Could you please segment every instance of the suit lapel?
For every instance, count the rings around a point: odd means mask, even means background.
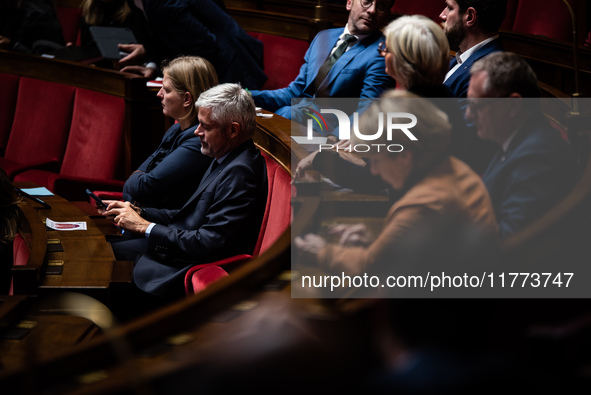
[[[471,68],[473,63],[487,55],[492,52],[502,49],[498,38],[497,38],[480,48],[476,51],[464,62],[460,66],[450,77],[446,82],[446,85],[451,86],[455,83],[455,81],[463,76],[467,69]],[[453,66],[452,63],[455,59],[450,60],[450,70]]]
[[[318,91],[322,91],[332,83],[345,67],[346,67],[363,51],[370,45],[374,43],[377,38],[377,35],[372,35],[352,46],[348,51],[343,54],[333,66],[327,76],[322,83],[318,86]]]
[[[318,37],[318,43],[315,44],[314,48],[314,52],[310,62],[311,67],[307,75],[306,87],[304,90],[308,89],[308,86],[313,83],[318,73],[320,68],[324,63],[337,42],[340,36],[343,32],[343,29],[333,29]]]
[[[249,148],[253,143],[251,139],[233,150],[228,155],[221,164],[219,164],[214,170],[213,168],[215,160],[211,163],[203,178],[194,194],[190,197],[183,207],[177,212],[175,216],[184,211],[188,206],[192,206],[192,202],[200,197],[200,196],[206,189],[223,171],[229,164],[233,162],[236,157]]]

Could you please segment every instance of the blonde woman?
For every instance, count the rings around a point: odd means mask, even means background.
[[[157,95],[161,101],[164,115],[173,118],[176,122],[166,133],[158,149],[140,165],[124,184],[123,197],[126,201],[134,202],[141,206],[173,209],[182,207],[195,190],[212,159],[202,154],[200,138],[195,133],[198,123],[198,110],[195,106],[195,102],[201,93],[216,85],[218,81],[216,73],[211,63],[202,58],[185,56],[177,58],[163,65],[163,85]]]

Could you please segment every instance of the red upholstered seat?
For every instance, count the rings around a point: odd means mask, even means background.
[[[507,5],[507,7],[505,17],[502,24],[501,25],[500,30],[512,30],[515,21],[515,17],[519,0],[508,0]]]
[[[4,157],[0,159],[0,166],[6,171],[10,178],[21,172],[30,168],[42,168],[57,171],[65,151],[72,114],[75,87],[23,77],[20,80],[13,122]]]
[[[9,137],[13,121],[14,113],[16,105],[19,80],[19,76],[10,74],[0,73],[0,103],[3,103],[0,107],[0,156],[3,156],[4,154]]]
[[[125,110],[124,99],[117,97],[84,89],[78,88],[76,94],[72,119],[72,124],[65,154],[59,174],[37,170],[26,172],[18,176],[14,181],[33,181],[70,200],[86,200],[85,188],[100,189],[107,187],[121,189],[123,185],[122,177],[124,176],[122,163],[124,144],[124,130]]]
[[[271,247],[289,226],[291,219],[291,178],[288,172],[284,169],[272,158],[268,154],[263,153],[267,165],[268,185],[268,193],[266,207],[257,243],[253,252],[253,256],[258,256]],[[219,279],[228,275],[225,270],[211,269],[213,267],[235,265],[249,260],[253,257],[247,254],[232,257],[215,262],[197,265],[191,268],[185,276],[185,290],[188,295],[194,294],[204,289],[208,285]],[[202,273],[207,268],[207,272]]]
[[[57,6],[56,9],[57,16],[61,26],[63,35],[66,42],[70,42],[74,44],[79,45],[80,20],[82,13],[82,9],[75,7],[61,7]]]
[[[566,41],[572,41],[572,26],[570,16],[567,7],[563,4],[561,0],[547,0],[543,2],[543,6],[538,0],[519,0],[512,30],[518,32],[545,36],[554,39]],[[576,0],[570,0],[570,4],[575,8]]]
[[[19,234],[17,234],[13,242],[13,266],[25,266],[28,262],[30,255],[30,250],[28,245],[24,238]],[[13,284],[11,280],[11,285],[9,295],[13,295]]]
[[[264,71],[268,78],[262,89],[277,89],[286,87],[296,78],[304,61],[304,56],[309,46],[308,42],[300,40],[262,33],[259,33],[257,37],[264,45]]]
[[[417,14],[426,16],[437,22],[441,22],[439,16],[445,7],[445,2],[437,0],[395,0],[394,4],[391,10],[394,13],[406,15],[412,15]]]

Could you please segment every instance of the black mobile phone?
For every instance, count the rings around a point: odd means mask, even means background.
[[[94,199],[97,205],[97,207],[105,209],[108,207],[106,203],[104,203],[101,199],[88,189],[86,189],[86,193],[93,199]]]

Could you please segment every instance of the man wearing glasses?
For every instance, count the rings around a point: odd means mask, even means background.
[[[552,208],[571,191],[577,180],[579,173],[571,147],[549,123],[541,110],[540,93],[536,75],[528,64],[516,54],[504,52],[495,52],[474,63],[470,71],[471,77],[469,84],[466,118],[475,124],[479,138],[494,141],[500,149],[482,176],[482,180],[488,189],[499,226],[500,239],[506,239],[531,224]]]
[[[343,28],[330,29],[322,31],[316,36],[306,54],[298,77],[286,88],[267,91],[251,91],[256,105],[290,119],[306,124],[305,108],[312,106],[312,99],[331,97],[369,99],[379,97],[384,90],[394,86],[395,82],[386,74],[384,60],[377,51],[379,43],[385,40],[380,29],[388,20],[393,0],[348,0],[346,6],[349,13],[347,25]],[[292,109],[290,99],[303,99]]]

